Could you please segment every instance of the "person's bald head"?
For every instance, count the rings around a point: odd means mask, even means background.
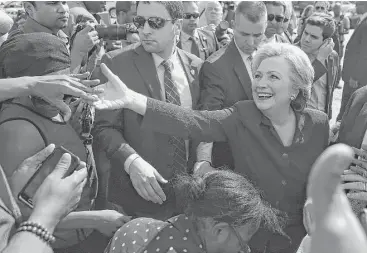
[[[0,45],[7,40],[8,34],[8,33],[13,25],[13,19],[4,12],[0,10]]]
[[[220,1],[208,1],[206,6],[205,15],[207,20],[207,24],[219,24],[219,23],[222,19],[223,14],[223,10],[222,5],[218,2]]]
[[[14,23],[12,18],[6,13],[4,11],[0,10],[0,37],[8,33],[11,28],[13,24]]]
[[[341,4],[340,3],[336,3],[333,7],[333,11],[335,16],[339,16],[341,13]]]

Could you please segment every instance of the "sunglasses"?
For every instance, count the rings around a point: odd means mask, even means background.
[[[316,10],[325,10],[325,7],[321,6],[318,6],[317,5]]]
[[[268,21],[272,22],[275,18],[276,22],[280,23],[284,21],[285,17],[283,16],[271,14],[269,14],[268,17]]]
[[[184,19],[191,19],[192,16],[195,20],[196,19],[201,15],[198,13],[184,13],[183,16]]]
[[[166,21],[175,21],[172,19],[166,19],[158,17],[150,17],[146,19],[144,17],[140,16],[137,16],[133,18],[133,22],[137,29],[144,27],[145,23],[148,22],[148,25],[153,29],[159,29],[164,27],[166,23]]]

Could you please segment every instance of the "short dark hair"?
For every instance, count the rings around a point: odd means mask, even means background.
[[[307,24],[319,27],[323,30],[322,35],[324,40],[332,37],[336,29],[336,26],[335,21],[331,15],[323,13],[313,13],[306,21],[306,26]]]
[[[287,7],[285,1],[264,1],[265,5],[281,6],[283,7],[284,11],[285,14]]]
[[[164,5],[166,9],[170,15],[171,19],[172,19],[175,21],[178,19],[182,19],[184,11],[183,10],[183,5],[182,1],[137,1],[137,7],[138,7],[140,3],[149,4],[152,2],[152,3],[156,3]]]
[[[176,202],[181,204],[186,215],[197,219],[208,218],[212,218],[216,222],[225,222],[234,226],[241,226],[245,224],[263,224],[272,231],[283,234],[282,228],[285,216],[280,216],[280,211],[274,209],[265,201],[262,198],[259,191],[244,177],[238,174],[228,170],[217,170],[212,172],[209,172],[202,176],[189,176],[181,175],[176,177],[173,181],[176,197]]]
[[[130,11],[133,5],[136,5],[136,2],[134,1],[117,1],[116,4],[116,12],[117,14],[122,11],[126,13]]]
[[[267,13],[266,5],[261,1],[241,1],[238,5],[235,12],[236,16],[240,14],[244,15],[247,19],[254,23],[259,22],[259,21],[262,17],[266,17]]]

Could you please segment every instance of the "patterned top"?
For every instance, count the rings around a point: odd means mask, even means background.
[[[149,218],[140,218],[133,220],[126,224],[117,231],[105,251],[105,253],[147,253],[151,252],[174,253],[174,252],[181,253],[189,252],[192,253],[205,253],[203,244],[197,233],[196,227],[192,219],[184,215],[179,215],[166,221],[162,221]]]

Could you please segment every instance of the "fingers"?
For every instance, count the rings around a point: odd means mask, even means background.
[[[87,180],[87,174],[88,176],[87,168],[84,166],[79,169],[80,170],[75,170],[73,174],[68,177],[67,179],[72,181],[76,185],[80,186],[80,187],[84,188],[84,186]]]
[[[163,204],[163,199],[165,200],[166,198],[161,188],[160,190],[162,191],[161,194],[163,193],[162,199],[152,186],[151,182],[155,181],[155,183],[159,185],[157,186],[160,188],[159,184],[156,182],[155,178],[148,179],[146,180],[140,179],[136,180],[132,177],[132,182],[134,187],[140,196],[146,200],[155,203]],[[154,187],[157,188],[155,185]]]
[[[154,191],[158,196],[160,201],[166,201],[166,196],[164,192],[161,187],[157,181],[158,180],[151,180],[151,185]]]
[[[169,182],[165,179],[155,170],[154,174],[157,180],[160,182],[165,184]]]
[[[70,118],[72,113],[70,108],[64,101],[57,99],[47,99],[46,97],[46,100],[59,109],[60,113],[63,115],[64,121],[68,121]]]
[[[342,186],[344,190],[350,190],[363,191],[367,192],[367,183],[365,182],[352,182],[350,183],[344,183]]]
[[[355,148],[356,147],[352,147],[352,148],[356,155],[365,160],[367,160],[367,152],[363,150]]]
[[[365,178],[358,174],[349,174],[345,175],[342,175],[341,177],[343,182],[367,182],[367,178]]]
[[[61,157],[58,163],[53,171],[50,175],[56,176],[58,178],[63,178],[71,163],[71,155],[67,153],[64,153]]]
[[[156,192],[153,188],[151,183],[152,181],[156,181],[155,179],[151,179],[149,180],[150,182],[145,183],[145,188],[149,196],[149,200],[155,203],[162,204],[163,202],[163,201]]]
[[[93,24],[89,23],[87,23],[87,24],[82,31],[78,32],[81,33],[85,33],[83,34],[89,33],[93,28],[94,30],[94,28]]]
[[[108,80],[109,81],[112,83],[114,83],[114,81],[119,81],[117,76],[114,74],[113,73],[103,62],[101,65],[101,70],[102,72]]]
[[[37,153],[33,156],[25,160],[25,162],[26,162],[34,164],[34,168],[37,169],[39,164],[40,165],[43,162],[51,155],[55,148],[55,146],[54,144],[50,144],[45,148]]]
[[[91,72],[84,72],[86,73],[71,74],[69,76],[74,78],[83,80],[89,77],[90,73]]]
[[[342,144],[337,144],[326,149],[316,161],[313,167],[310,175],[308,188],[307,190],[309,197],[311,197],[313,201],[313,215],[315,215],[314,221],[316,222],[324,217],[328,213],[328,209],[333,199],[334,194],[341,180],[341,175],[344,170],[348,168],[354,156],[354,152],[349,146]]]
[[[367,235],[367,209],[364,209],[361,213],[359,219],[362,226],[364,230],[366,235]]]
[[[348,198],[361,201],[367,201],[367,192],[363,191],[359,192],[349,192],[347,195]]]
[[[350,171],[354,173],[354,174],[356,173],[362,176],[363,177],[367,178],[367,170],[359,167],[360,166],[350,166]],[[350,174],[352,174],[351,172]]]

